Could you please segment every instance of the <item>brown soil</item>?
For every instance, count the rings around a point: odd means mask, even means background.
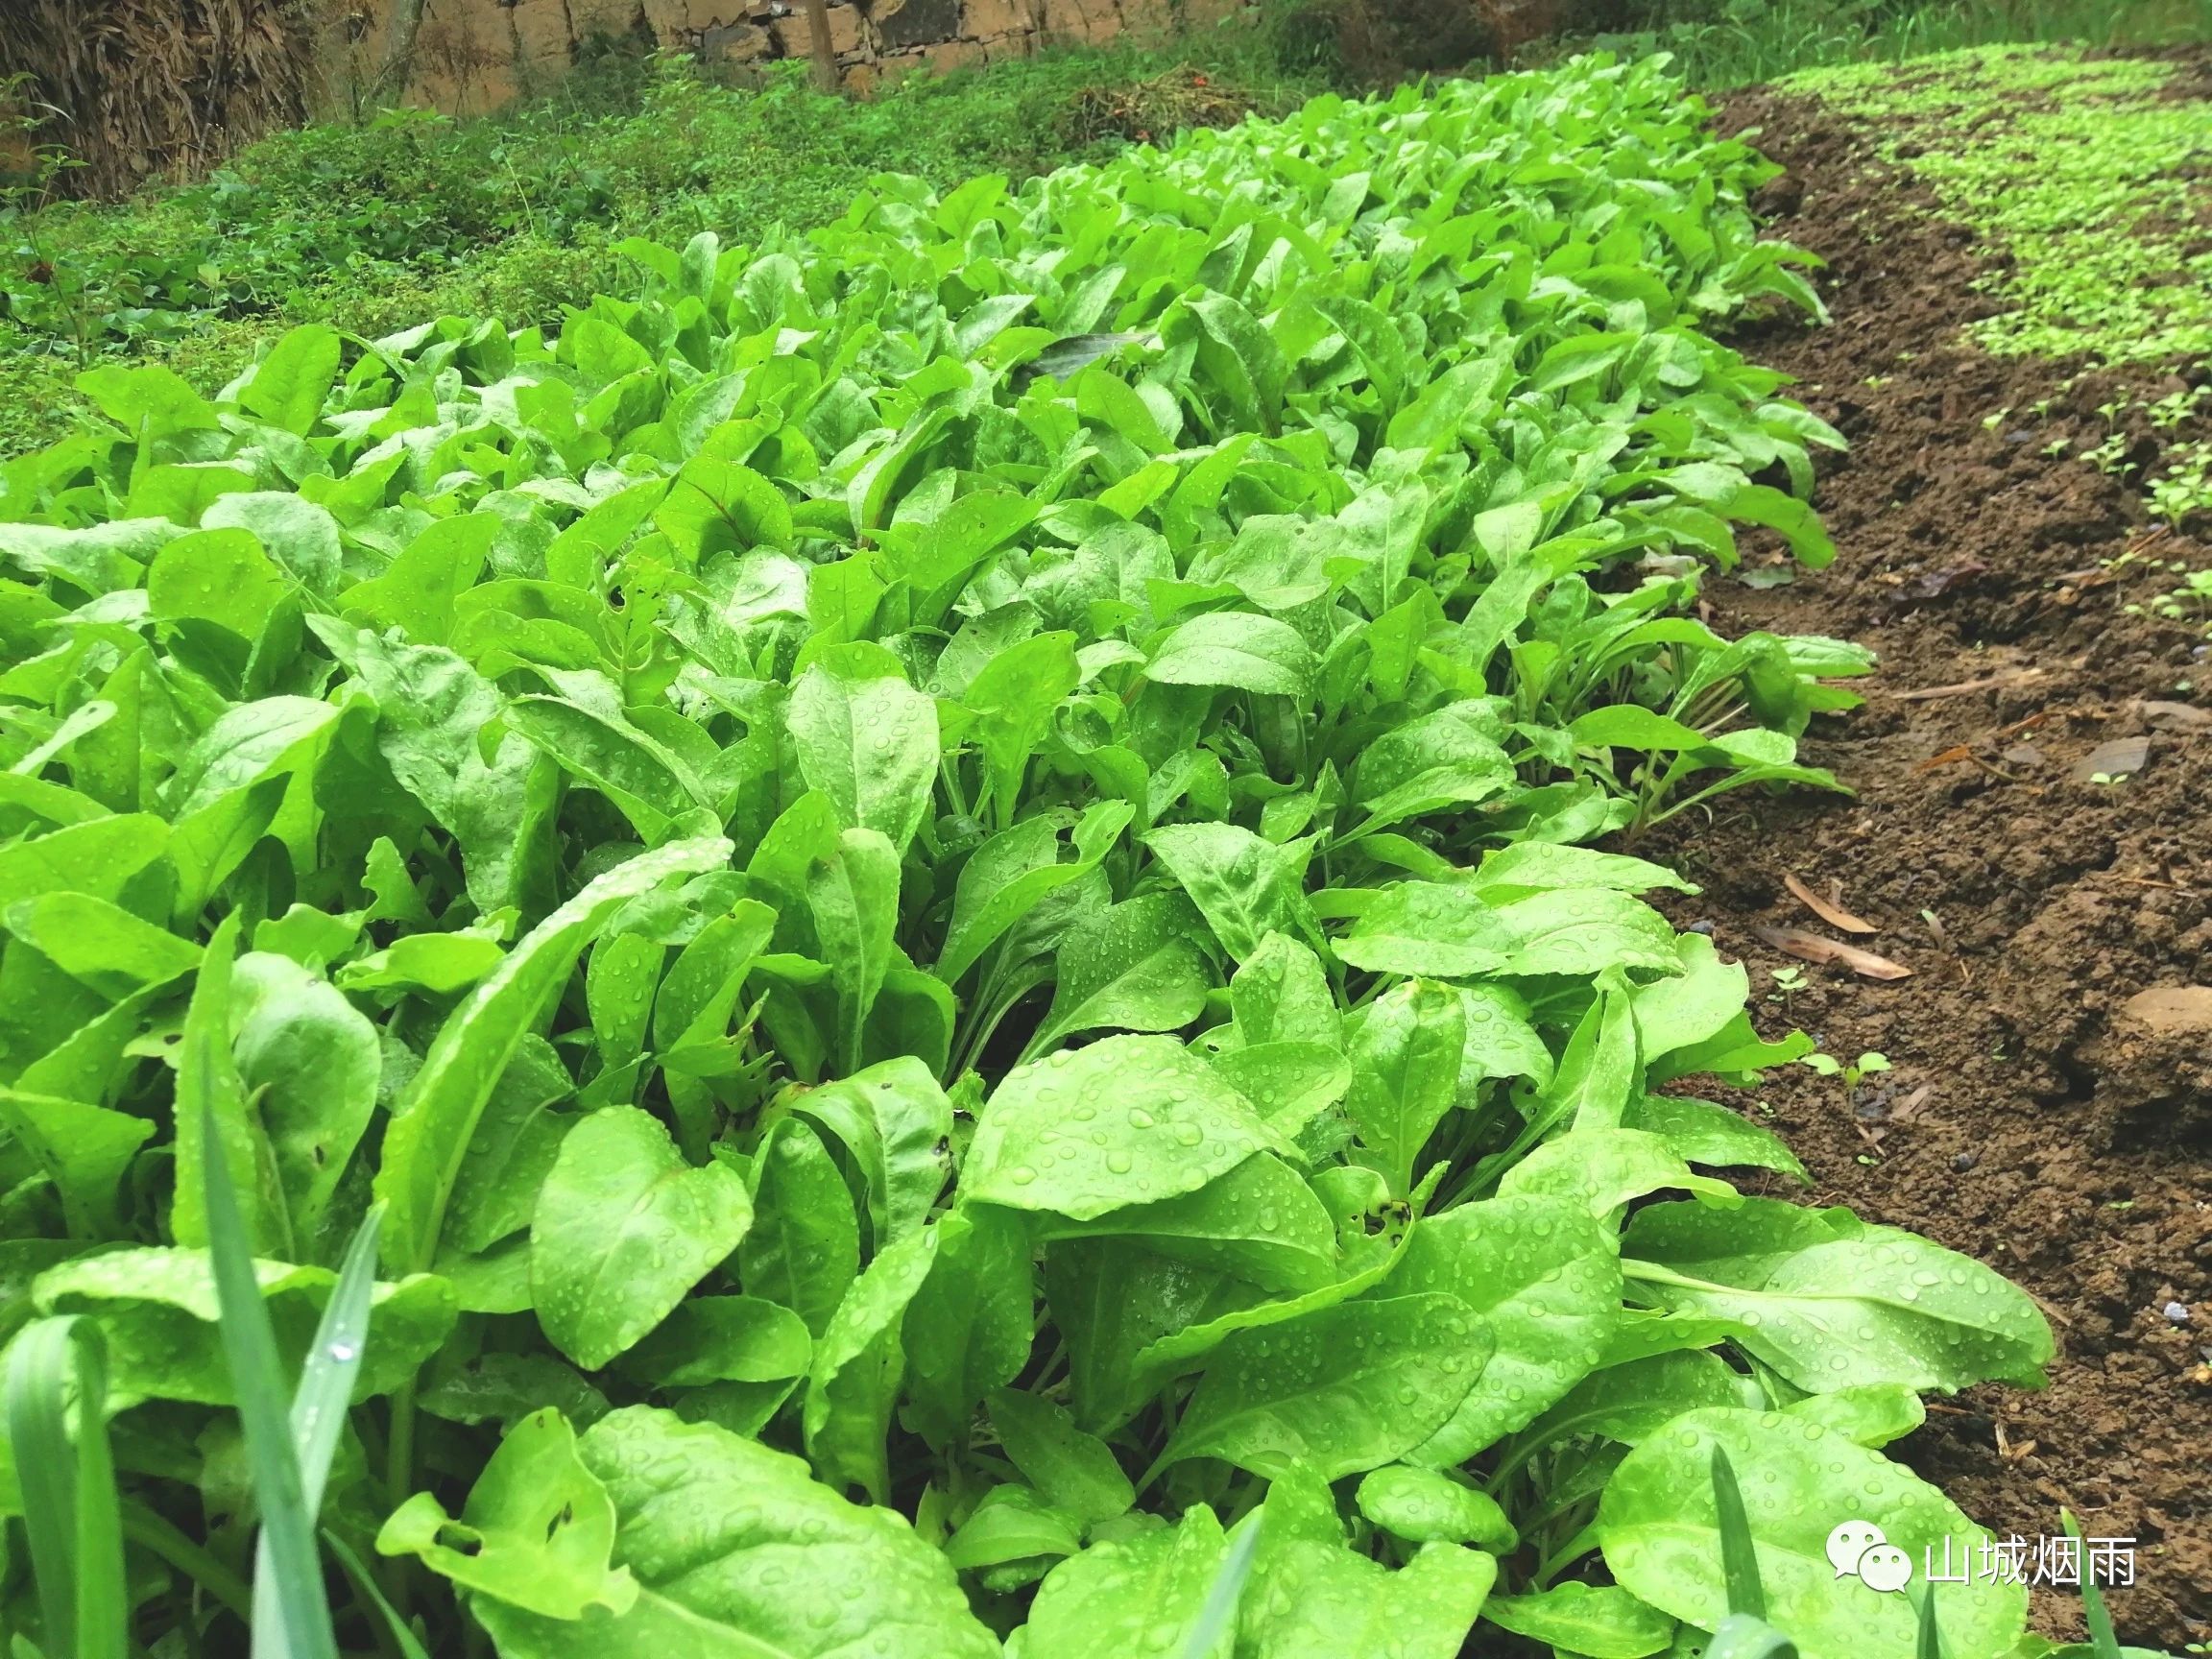
[[[1762,147],[1790,170],[1768,192],[1775,232],[1825,255],[1834,326],[1763,325],[1744,349],[1800,377],[1799,394],[1855,445],[1825,473],[1818,501],[1843,553],[1832,570],[1762,591],[1719,578],[1707,594],[1719,627],[1849,637],[1879,649],[1884,665],[1862,710],[1816,726],[1807,755],[1856,787],[1857,800],[1726,797],[1713,823],[1676,822],[1653,840],[1706,888],[1676,919],[1706,922],[1767,996],[1772,970],[1802,966],[1807,988],[1760,1004],[1770,1032],[1800,1024],[1839,1057],[1880,1049],[1895,1064],[1848,1104],[1838,1082],[1787,1068],[1759,1095],[1815,1175],[1817,1199],[1918,1231],[2008,1271],[2049,1311],[2061,1349],[2048,1392],[1985,1389],[1934,1406],[1928,1426],[1897,1450],[2000,1536],[2056,1534],[2063,1503],[2090,1534],[2137,1538],[2137,1585],[2111,1598],[2123,1640],[2164,1648],[2212,1638],[2212,1016],[2187,997],[2136,1019],[2128,1001],[2152,988],[2212,984],[2212,664],[2202,630],[2126,613],[2174,585],[2170,575],[2107,563],[2128,553],[2206,564],[2207,548],[2151,529],[2132,493],[2087,467],[2041,453],[2060,430],[2095,443],[2112,381],[2095,374],[2063,391],[2068,366],[1992,358],[1960,341],[1960,325],[1989,303],[1969,287],[1987,258],[1910,177],[1878,165],[1863,135],[1816,105],[1755,93],[1729,107],[1725,126],[1763,128]],[[1786,874],[1841,901],[1881,930],[1859,942],[1913,971],[1893,984],[1791,962],[1752,934],[1759,924],[1839,935],[1784,887]],[[2124,782],[2093,783],[2075,770],[2100,744],[2147,736],[2148,756]],[[2036,1592],[2038,1629],[2080,1635],[2073,1593]],[[2054,397],[2047,421],[1983,418]]]

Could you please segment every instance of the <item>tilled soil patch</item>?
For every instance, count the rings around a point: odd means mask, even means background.
[[[2002,1268],[2043,1303],[2061,1348],[2048,1392],[1986,1389],[1933,1407],[1929,1426],[1896,1450],[2000,1536],[2057,1534],[2064,1504],[2092,1535],[2136,1538],[2137,1584],[2111,1598],[2124,1641],[2168,1648],[2212,1639],[2212,670],[2201,629],[2128,613],[2175,585],[2150,559],[2207,562],[2205,549],[2151,526],[2134,493],[2090,468],[2044,452],[2071,421],[2085,435],[2120,383],[2092,373],[2062,389],[2072,366],[1989,356],[1963,341],[1960,325],[1993,303],[1970,286],[1991,259],[1909,176],[1875,159],[1873,138],[1807,100],[1754,93],[1724,112],[1790,171],[1768,190],[1774,232],[1826,256],[1832,327],[1763,326],[1743,348],[1800,378],[1797,395],[1853,441],[1824,475],[1818,502],[1842,551],[1833,569],[1765,590],[1716,578],[1707,593],[1718,627],[1848,637],[1882,653],[1865,709],[1816,727],[1805,753],[1856,788],[1857,799],[1724,797],[1712,823],[1677,820],[1652,841],[1706,890],[1673,908],[1749,964],[1769,1033],[1799,1024],[1842,1059],[1879,1049],[1895,1065],[1848,1100],[1839,1081],[1790,1067],[1757,1096],[1816,1177],[1815,1199],[1917,1231]],[[1787,875],[1878,927],[1856,942],[1912,970],[1890,983],[1800,963],[1761,942],[1756,926],[1844,936],[1786,888]],[[2036,1627],[2080,1636],[2075,1594],[2038,1590]],[[2054,399],[2041,421],[1984,417]],[[1773,970],[1802,969],[1803,990],[1775,990]],[[2127,388],[2158,395],[2176,386],[2138,374]]]

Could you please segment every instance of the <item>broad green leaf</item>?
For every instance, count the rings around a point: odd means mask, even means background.
[[[1336,1240],[1333,1218],[1305,1181],[1282,1160],[1262,1151],[1192,1193],[1116,1210],[1086,1222],[1041,1216],[1035,1225],[1041,1241],[1088,1237],[1129,1237],[1156,1254],[1231,1274],[1272,1292],[1294,1294],[1319,1288],[1337,1278]]]
[[[1054,1567],[1040,1586],[1026,1623],[1007,1650],[1012,1659],[1121,1659],[1136,1654],[1150,1659],[1184,1659],[1188,1635],[1199,1618],[1227,1546],[1221,1528],[1212,1511],[1201,1503],[1185,1514],[1174,1527],[1155,1527],[1094,1546]],[[1219,1647],[1203,1658],[1216,1659]]]
[[[739,1278],[750,1292],[779,1302],[798,1312],[815,1337],[822,1335],[859,1269],[859,1228],[851,1193],[815,1129],[802,1118],[787,1118],[773,1124],[761,1142],[752,1225],[739,1245]]]
[[[674,877],[693,875],[727,864],[730,843],[713,839],[680,843],[639,855],[607,872],[539,925],[445,1022],[386,1131],[374,1191],[390,1207],[388,1261],[401,1267],[434,1262],[455,1181],[492,1091],[520,1043],[566,984],[579,956],[617,909]]]
[[[1108,1444],[1079,1429],[1071,1415],[1053,1402],[1034,1394],[1000,1387],[988,1395],[989,1419],[1006,1456],[1047,1502],[1078,1517],[1085,1525],[1096,1525],[1126,1513],[1136,1502],[1132,1484]]]
[[[503,729],[507,701],[459,656],[441,648],[400,645],[361,631],[350,639],[362,680],[378,705],[376,749],[395,778],[460,844],[468,888],[481,912],[519,903],[527,874],[527,839],[533,824],[551,805],[546,796],[556,768],[517,733],[491,742],[491,734]],[[396,1206],[392,1240],[399,1242],[408,1223]]]
[[[944,1185],[950,1167],[946,1145],[953,1127],[952,1105],[926,1066],[909,1055],[872,1066],[848,1077],[797,1094],[790,1102],[791,1110],[809,1120],[825,1139],[842,1146],[850,1165],[861,1176],[875,1250],[878,1251],[921,1230]]]
[[[1144,671],[1148,678],[1165,684],[1216,687],[1302,699],[1310,693],[1317,668],[1311,648],[1297,632],[1277,618],[1230,612],[1202,614],[1173,629],[1154,646]]]
[[[794,532],[790,506],[773,483],[748,468],[703,453],[685,465],[653,516],[656,524],[668,538],[680,555],[695,564],[715,553],[748,551],[757,546],[787,547]]]
[[[1125,1035],[1019,1067],[992,1094],[977,1124],[962,1178],[969,1198],[1021,1210],[1046,1211],[1082,1221],[1196,1190],[1276,1141],[1244,1098],[1171,1038]]]
[[[1225,1275],[1150,1254],[1131,1239],[1066,1239],[1046,1253],[1045,1299],[1068,1346],[1071,1404],[1079,1426],[1094,1433],[1111,1433],[1149,1401],[1165,1378],[1140,1360],[1155,1342],[1202,1321],[1214,1297],[1228,1283]],[[1220,1340],[1217,1334],[1200,1347],[1204,1353]]]
[[[878,1254],[847,1292],[816,1346],[805,1400],[804,1424],[807,1455],[819,1476],[838,1490],[858,1486],[878,1504],[886,1501],[890,1484],[885,1440],[904,1370],[904,1357],[900,1338],[902,1322],[931,1272],[942,1235],[935,1227],[910,1235]]]
[[[1746,1380],[1717,1355],[1698,1347],[1657,1353],[1595,1371],[1532,1424],[1515,1444],[1530,1448],[1580,1435],[1596,1435],[1628,1446],[1638,1445],[1681,1414],[1710,1407],[1736,1407],[1747,1404]]]
[[[1794,1384],[1811,1392],[1883,1383],[1951,1391],[1991,1379],[2036,1386],[2055,1350],[2049,1326],[2027,1295],[1980,1263],[1902,1231],[1860,1224],[1845,1212],[1809,1213],[1776,1200],[1749,1198],[1734,1214],[1691,1203],[1659,1205],[1638,1212],[1623,1243],[1632,1292],[1639,1300],[1680,1312],[1731,1319],[1743,1327],[1739,1342]]]
[[[182,1123],[212,1122],[252,1249],[294,1254],[287,1208],[277,1185],[274,1157],[250,1104],[232,1044],[237,920],[233,915],[218,926],[202,958],[182,1029],[175,1100],[176,1118]],[[181,1245],[204,1246],[208,1242],[204,1159],[210,1148],[203,1135],[180,1135],[176,1144],[176,1183],[170,1219],[170,1234]]]
[[[801,772],[809,786],[830,797],[846,827],[877,830],[902,853],[928,809],[939,761],[937,717],[934,702],[897,678],[829,667],[818,661],[793,685],[786,717]]]
[[[304,325],[286,331],[269,349],[238,395],[239,403],[249,412],[291,433],[305,437],[314,427],[336,378],[341,361],[342,342],[338,332],[321,325]]]
[[[103,1329],[111,1358],[110,1387],[115,1395],[228,1406],[237,1403],[218,1335],[219,1303],[205,1250],[128,1246],[50,1267],[33,1286],[33,1300],[40,1312],[86,1315]],[[451,1333],[457,1310],[452,1290],[441,1278],[419,1275],[376,1286],[372,1304],[372,1330],[353,1395],[358,1400],[389,1392],[404,1383]],[[256,1260],[253,1268],[282,1353],[292,1358],[305,1353],[337,1278],[328,1269]]]
[[[1238,1036],[1245,1046],[1257,1046],[1281,1040],[1324,1043],[1342,1047],[1342,1017],[1323,966],[1311,949],[1284,933],[1264,936],[1240,964],[1231,981],[1230,998]]]
[[[1052,894],[1076,881],[1100,863],[1133,817],[1133,808],[1125,802],[1106,801],[1089,806],[1075,825],[1070,838],[1075,856],[1070,862],[1059,859],[1058,823],[1050,816],[1032,817],[995,836],[971,854],[959,877],[948,936],[934,972],[949,984],[956,981],[996,943]]]
[[[1417,1154],[1455,1102],[1465,1046],[1465,1018],[1461,1000],[1449,986],[1414,979],[1391,988],[1354,1017],[1349,1051],[1353,1077],[1344,1107],[1362,1148],[1389,1179],[1396,1193],[1410,1191]]]
[[[94,818],[0,847],[0,893],[12,905],[53,893],[78,893],[108,900],[118,899],[126,882],[159,857],[169,837],[169,827],[153,814],[131,813]]]
[[[1400,1464],[1377,1469],[1362,1478],[1356,1494],[1359,1510],[1370,1522],[1398,1537],[1413,1543],[1465,1543],[1503,1555],[1518,1548],[1519,1536],[1498,1503],[1483,1492],[1437,1471]]]
[[[1151,830],[1144,841],[1199,909],[1224,950],[1240,962],[1254,956],[1269,933],[1317,937],[1303,886],[1311,843],[1278,846],[1239,827],[1222,822],[1168,826]]]
[[[1158,1462],[1163,1467],[1196,1456],[1217,1457],[1271,1479],[1304,1468],[1331,1480],[1394,1461],[1426,1442],[1448,1423],[1482,1372],[1494,1347],[1488,1325],[1455,1295],[1419,1293],[1327,1308],[1271,1328],[1232,1334],[1215,1351]]]
[[[71,976],[110,998],[120,998],[146,987],[165,984],[192,972],[200,960],[199,948],[107,901],[77,893],[57,892],[9,904],[0,915],[0,925]]]
[[[211,623],[249,642],[258,639],[273,611],[291,591],[291,584],[263,552],[258,539],[243,529],[210,529],[186,535],[165,545],[149,569],[146,584],[150,613],[160,622],[196,621]]]
[[[1806,1418],[1719,1407],[1683,1416],[1629,1453],[1605,1488],[1598,1518],[1598,1537],[1612,1575],[1633,1595],[1689,1623],[1713,1629],[1727,1612],[1712,1483],[1706,1476],[1715,1444],[1725,1449],[1743,1489],[1769,1618],[1788,1630],[1806,1659],[1846,1659],[1871,1652],[1913,1651],[1917,1611],[1909,1598],[1873,1593],[1858,1577],[1839,1574],[1825,1551],[1839,1519],[1870,1522],[1919,1569],[1925,1551],[1961,1550],[1968,1557],[1988,1537],[1953,1504],[1910,1471]],[[1944,1651],[1956,1659],[2000,1659],[2023,1634],[2028,1596],[2023,1586],[1983,1579],[1943,1586],[1938,1599]]]
[[[1408,1659],[1457,1659],[1499,1571],[1495,1556],[1449,1543],[1420,1545],[1407,1564],[1393,1571],[1335,1541],[1294,1537],[1279,1550],[1263,1551],[1245,1593],[1239,1618],[1239,1653],[1249,1651],[1275,1659],[1334,1659],[1349,1653],[1393,1653]]]
[[[1057,707],[1081,682],[1073,634],[1062,631],[1038,635],[998,652],[971,682],[958,701],[973,718],[972,733],[983,756],[988,797],[1000,824],[1011,823],[1020,800],[1023,777]]]
[[[1483,1609],[1483,1619],[1507,1630],[1590,1659],[1642,1659],[1666,1652],[1672,1644],[1677,1621],[1619,1587],[1568,1582],[1541,1592],[1489,1599]]]
[[[315,1238],[376,1105],[382,1060],[375,1028],[348,999],[318,975],[283,957],[257,950],[239,956],[231,976],[229,999],[236,1068],[242,1084],[253,1097],[276,1183],[288,1212],[292,1236],[301,1241]]]
[[[1629,896],[1607,889],[1550,890],[1495,904],[1478,889],[1429,882],[1398,882],[1360,912],[1351,932],[1337,943],[1337,952],[1347,964],[1375,972],[1459,978],[1497,974],[1593,976],[1610,967],[1677,970],[1673,930],[1657,912]]]
[[[1600,1220],[1612,1217],[1629,1201],[1662,1190],[1688,1190],[1709,1204],[1733,1208],[1742,1197],[1724,1180],[1694,1174],[1662,1138],[1641,1130],[1601,1128],[1575,1131],[1550,1141],[1506,1172],[1499,1187],[1500,1195],[1546,1196],[1571,1202]]]
[[[13,1142],[53,1182],[73,1237],[96,1240],[113,1237],[122,1231],[117,1190],[139,1149],[154,1133],[154,1124],[129,1114],[40,1094],[0,1087],[0,1118]]]
[[[180,432],[216,428],[218,421],[215,410],[174,371],[157,364],[108,365],[78,374],[75,385],[109,418],[132,434],[156,438]]]
[[[717,1161],[696,1168],[686,1164],[657,1118],[633,1107],[613,1107],[587,1116],[569,1131],[538,1196],[530,1231],[530,1286],[541,1325],[553,1344],[586,1370],[596,1370],[636,1343],[672,1311],[695,1284],[733,1253],[751,1220],[751,1201],[740,1176]]]
[[[1683,1161],[1717,1167],[1757,1167],[1782,1171],[1810,1186],[1811,1177],[1793,1152],[1771,1131],[1714,1102],[1670,1094],[1647,1094],[1630,1103],[1623,1118],[1623,1127],[1657,1135]]]
[[[1816,1421],[1860,1445],[1877,1449],[1917,1431],[1926,1422],[1926,1409],[1915,1390],[1899,1383],[1850,1387],[1810,1396],[1786,1408],[1791,1413]]]
[[[683,1301],[669,1316],[621,1357],[619,1369],[633,1378],[660,1388],[690,1388],[717,1382],[758,1383],[804,1378],[810,1364],[813,1341],[798,1314],[777,1303],[751,1296],[692,1296]]]
[[[1190,905],[1174,894],[1142,895],[1074,925],[1058,951],[1052,1007],[1028,1047],[1032,1055],[1051,1050],[1071,1034],[1101,1029],[1142,1032],[1173,1031],[1199,1018],[1214,981],[1211,963],[1191,936],[1198,921]]]
[[[660,842],[709,805],[709,793],[701,780],[677,757],[661,747],[617,710],[589,708],[564,698],[526,695],[508,702],[503,715],[513,730],[575,779],[606,795],[648,842]]]
[[[415,537],[380,574],[352,586],[340,596],[343,613],[385,627],[397,626],[421,646],[445,646],[452,642],[457,603],[477,581],[497,528],[488,515],[469,515],[434,522]]]
[[[577,1621],[596,1606],[619,1615],[637,1599],[637,1587],[627,1571],[609,1565],[615,1540],[616,1512],[605,1485],[578,1457],[575,1431],[558,1412],[546,1408],[521,1420],[507,1433],[472,1486],[460,1517],[449,1517],[430,1493],[416,1493],[386,1521],[375,1541],[379,1554],[415,1556],[463,1590],[553,1620]]]
[[[573,1423],[588,1427],[610,1409],[606,1396],[567,1365],[546,1354],[486,1354],[465,1366],[444,1373],[423,1387],[418,1397],[421,1408],[432,1415],[469,1425],[490,1422],[504,1428],[550,1407]]]
[[[1659,979],[1633,991],[1639,1050],[1647,1058],[1690,1048],[1720,1034],[1741,1012],[1749,998],[1748,974],[1740,964],[1721,963],[1710,939],[1691,932],[1678,938],[1677,950],[1684,970],[1679,975]]]
[[[1034,1567],[1033,1576],[1042,1576],[1045,1563],[1075,1554],[1081,1550],[1080,1528],[1072,1517],[1048,1504],[1027,1487],[1002,1484],[986,1492],[969,1518],[943,1545],[947,1560],[959,1570],[970,1572],[1020,1563]]]
[[[1578,1206],[1549,1198],[1503,1195],[1430,1216],[1414,1229],[1401,1260],[1376,1294],[1389,1298],[1429,1291],[1454,1293],[1486,1323],[1495,1340],[1491,1359],[1432,1439],[1412,1450],[1409,1461],[1441,1468],[1459,1463],[1524,1426],[1563,1396],[1596,1365],[1621,1301],[1621,1273],[1613,1233]]]
[[[905,1419],[931,1446],[942,1447],[964,1439],[974,1408],[990,1392],[1013,1381],[1027,1363],[1036,1334],[1031,1242],[1020,1217],[1003,1211],[979,1207],[948,1214],[937,1223],[938,1245],[932,1264],[901,1327],[906,1358]]]

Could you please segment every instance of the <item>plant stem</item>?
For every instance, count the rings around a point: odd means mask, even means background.
[[[248,1582],[165,1519],[137,1502],[126,1500],[120,1515],[124,1538],[149,1551],[183,1574],[242,1620],[252,1620],[252,1593]]]

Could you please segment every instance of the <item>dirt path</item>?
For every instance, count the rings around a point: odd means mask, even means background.
[[[1892,984],[1808,966],[1804,989],[1762,1004],[1769,1028],[1800,1024],[1839,1057],[1880,1049],[1895,1064],[1850,1107],[1839,1084],[1791,1068],[1760,1095],[1818,1181],[1815,1198],[1917,1230],[2005,1269],[2044,1303],[2061,1342],[2049,1392],[1984,1390],[1933,1407],[1928,1427],[1898,1450],[2001,1536],[2056,1534],[2065,1503],[2089,1534],[2137,1538],[2137,1587],[2113,1599],[2123,1639],[2166,1648],[2212,1639],[2212,992],[2140,1001],[2145,992],[2212,984],[2212,659],[2201,629],[2125,614],[2175,580],[2105,563],[2126,554],[2206,554],[2153,532],[2131,493],[2087,467],[2042,453],[2056,431],[2091,432],[2112,387],[2093,377],[2062,392],[2063,365],[1993,359],[1960,342],[1959,325],[1989,303],[1969,291],[1981,256],[1967,232],[1932,215],[1925,192],[1876,164],[1862,136],[1812,104],[1758,94],[1725,111],[1791,172],[1769,189],[1775,232],[1828,257],[1833,327],[1763,331],[1744,349],[1799,376],[1798,396],[1849,435],[1855,448],[1824,477],[1819,502],[1843,552],[1833,570],[1765,591],[1718,578],[1708,595],[1722,629],[1839,635],[1873,645],[1885,663],[1865,709],[1817,730],[1809,756],[1857,787],[1857,801],[1724,799],[1718,819],[1653,838],[1707,890],[1678,907],[1678,922],[1707,921],[1764,995],[1791,960],[1759,942],[1754,924],[1838,934],[1784,887],[1790,874],[1880,926],[1860,942],[1914,971]],[[2080,1634],[2073,1594],[2038,1593],[2037,1628]],[[1984,417],[2056,398],[2042,423]]]

